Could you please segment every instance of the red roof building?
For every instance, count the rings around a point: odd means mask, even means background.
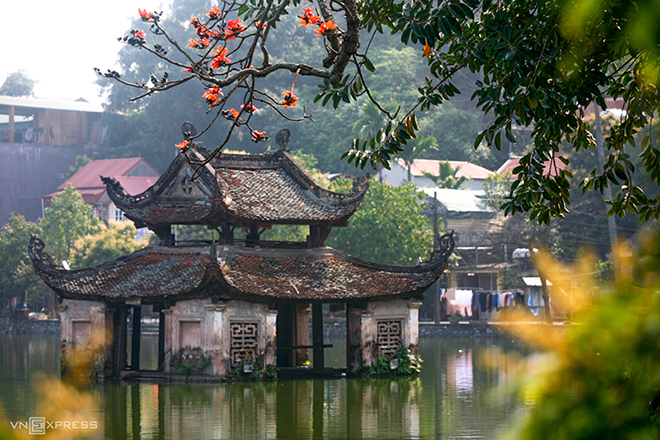
[[[391,162],[391,170],[383,169],[377,174],[387,183],[394,186],[403,185],[408,181],[408,171],[410,171],[410,180],[420,187],[435,187],[435,183],[429,178],[425,176],[425,172],[434,176],[438,176],[440,163],[448,162],[453,169],[457,170],[456,175],[457,178],[463,177],[467,178],[460,189],[477,190],[481,190],[481,187],[486,178],[494,172],[475,164],[465,161],[446,161],[426,159],[415,159],[409,167],[402,158],[398,158]]]
[[[124,214],[112,201],[108,196],[106,187],[100,176],[109,176],[119,181],[128,194],[138,194],[143,192],[154,184],[161,175],[141,157],[129,158],[94,160],[89,162],[58,187],[58,191],[42,197],[42,205],[44,209],[51,204],[51,199],[70,184],[80,192],[85,202],[94,206],[94,214],[104,221],[111,220],[125,220]]]

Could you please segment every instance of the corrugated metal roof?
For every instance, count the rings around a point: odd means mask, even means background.
[[[91,103],[83,100],[69,101],[65,101],[8,96],[0,95],[0,113],[6,113],[9,107],[28,109],[47,109],[67,111],[76,111],[92,113],[102,113],[104,110],[101,105]],[[20,114],[25,112],[16,112]]]
[[[449,212],[466,213],[489,213],[496,214],[495,210],[486,205],[483,199],[485,195],[484,191],[475,191],[440,188],[422,188],[420,189],[430,197],[435,197]]]

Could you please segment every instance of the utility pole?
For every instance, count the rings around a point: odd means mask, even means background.
[[[602,170],[605,162],[604,157],[604,153],[602,139],[602,129],[600,113],[600,108],[596,102],[594,102],[595,127],[596,135],[596,145],[598,164],[599,168]],[[611,247],[611,251],[614,251],[617,241],[617,237],[616,222],[614,216],[607,216],[607,220]],[[611,188],[608,186],[604,188],[603,196],[604,200],[612,200],[612,195]]]

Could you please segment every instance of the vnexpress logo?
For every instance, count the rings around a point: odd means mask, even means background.
[[[45,434],[46,430],[46,421],[45,417],[29,417],[29,428],[28,430],[30,435],[41,435]]]
[[[95,421],[60,421],[50,421],[43,417],[30,417],[27,422],[16,422],[10,421],[10,424],[13,429],[27,429],[30,436],[31,435],[42,435],[46,434],[47,429],[58,429],[81,430],[93,430],[98,429],[98,423]]]

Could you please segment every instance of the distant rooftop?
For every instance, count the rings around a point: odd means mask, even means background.
[[[453,169],[459,168],[456,174],[456,178],[465,177],[474,180],[483,180],[493,173],[492,171],[475,164],[465,161],[452,161],[421,159],[415,159],[411,165],[410,169],[412,176],[418,177],[422,177],[425,172],[435,176],[438,175],[440,163],[448,162]],[[408,168],[402,158],[395,159],[399,165],[406,169]]]
[[[10,107],[14,107],[16,115],[29,115],[35,110],[46,109],[68,111],[75,111],[91,113],[102,113],[104,108],[100,105],[91,103],[81,98],[77,100],[73,101],[56,100],[6,96],[0,95],[0,114],[7,114]]]

